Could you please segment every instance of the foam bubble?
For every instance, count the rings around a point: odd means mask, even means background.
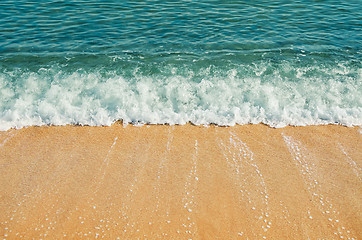
[[[181,70],[172,66],[161,68],[157,74],[146,74],[134,68],[131,72],[123,73],[109,71],[104,72],[100,69],[65,71],[58,67],[43,68],[36,71],[23,70],[1,71],[0,76],[0,130],[36,125],[58,125],[75,124],[96,126],[97,125],[110,125],[118,120],[131,123],[170,124],[183,124],[187,123],[229,125],[253,123],[264,123],[274,127],[331,124],[340,124],[348,126],[362,125],[361,75],[361,70],[344,65],[330,67],[316,66],[297,67],[287,63],[280,64],[276,67],[269,63],[264,63],[257,65],[232,67],[228,69],[206,68],[194,69],[187,67]]]

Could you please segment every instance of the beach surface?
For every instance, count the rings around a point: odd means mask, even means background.
[[[109,127],[64,126],[29,127],[0,133],[0,239],[314,239],[362,239],[362,172],[361,127],[323,126],[289,127],[275,129],[261,124],[228,127],[181,125],[177,126],[159,125],[146,125],[139,127],[117,123]]]

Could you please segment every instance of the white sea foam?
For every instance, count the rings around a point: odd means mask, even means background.
[[[135,73],[131,78],[118,74],[109,74],[105,76],[95,70],[91,72],[79,71],[68,73],[52,69],[41,69],[36,72],[0,72],[0,130],[36,125],[64,125],[69,124],[92,125],[109,125],[118,120],[130,123],[171,124],[183,124],[187,123],[229,125],[253,123],[264,123],[274,127],[283,127],[287,125],[306,125],[339,124],[349,126],[362,125],[362,101],[361,74],[356,78],[349,77],[350,72],[342,73],[335,70],[323,77],[308,77],[308,72],[316,69],[294,69],[296,79],[292,81],[282,77],[277,72],[268,76],[268,80],[257,75],[263,75],[263,68],[259,66],[252,76],[241,76],[237,69],[231,69],[223,74],[215,74],[205,69],[204,77],[196,81],[191,70],[188,74],[151,75],[147,76]]]

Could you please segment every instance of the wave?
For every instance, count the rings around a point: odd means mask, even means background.
[[[220,67],[213,65],[198,68],[191,64],[183,65],[152,66],[147,68],[129,65],[127,69],[118,68],[118,70],[96,67],[85,69],[70,70],[63,66],[42,67],[36,70],[0,68],[0,130],[37,125],[62,125],[73,124],[97,126],[110,125],[116,121],[121,120],[126,123],[170,124],[184,124],[190,122],[194,124],[215,124],[225,126],[231,126],[237,124],[262,123],[275,127],[332,124],[341,124],[347,126],[362,125],[362,89],[360,85],[362,77],[362,71],[360,67],[347,62],[326,65],[320,64],[302,66],[294,62],[286,61],[275,63],[269,61],[246,65],[231,65]]]

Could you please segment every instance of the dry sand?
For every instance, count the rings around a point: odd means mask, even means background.
[[[86,127],[72,126],[32,127],[0,133],[0,239],[211,239],[362,239],[362,174],[361,127],[324,126],[290,127],[275,129],[262,125],[249,125],[229,127],[173,126],[148,126],[138,127],[115,124],[110,127]]]

